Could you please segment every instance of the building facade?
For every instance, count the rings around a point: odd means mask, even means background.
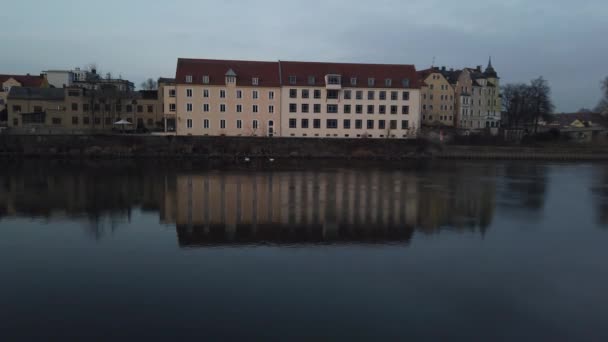
[[[422,124],[432,126],[455,126],[455,109],[456,105],[454,88],[448,78],[446,67],[440,68],[432,68],[424,70],[418,72],[419,79],[422,83],[421,88],[421,104]]]
[[[175,132],[179,135],[316,137],[347,138],[413,138],[420,126],[420,89],[414,66],[410,65],[357,64],[341,63],[232,61],[228,60],[178,59],[175,86],[162,86],[165,121],[175,116]]]
[[[49,87],[48,83],[43,75],[38,76],[24,75],[4,75],[0,74],[0,126],[7,126],[7,106],[8,94],[13,87],[34,87],[32,88]]]

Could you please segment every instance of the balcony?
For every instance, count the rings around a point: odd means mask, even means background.
[[[341,75],[331,74],[329,74],[325,76],[326,89],[330,90],[339,90],[342,88],[341,83]]]

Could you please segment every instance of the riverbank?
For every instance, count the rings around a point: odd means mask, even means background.
[[[272,138],[237,137],[152,136],[148,135],[83,136],[66,135],[2,135],[0,139],[0,156],[6,158],[66,158],[70,159],[91,158],[114,159],[118,158],[135,159],[209,159],[232,160],[264,158],[269,159],[302,159],[381,160],[440,159],[523,160],[564,160],[583,161],[608,160],[608,146],[594,145],[561,144],[529,146],[515,145],[498,146],[452,145],[443,145],[424,140],[358,139]]]

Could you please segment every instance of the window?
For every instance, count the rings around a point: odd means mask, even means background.
[[[384,105],[380,105],[379,108],[379,114],[386,114],[386,106]]]
[[[363,91],[356,91],[356,100],[362,100],[363,98]]]
[[[274,113],[274,105],[269,105],[268,110],[269,113],[272,114]]]
[[[19,125],[19,119],[17,118],[13,118],[13,126],[15,126],[15,127]]]
[[[272,100],[274,99],[274,91],[269,91],[269,99]]]
[[[328,84],[333,85],[337,85],[341,84],[340,80],[340,76],[336,75],[329,75],[328,78]]]
[[[62,120],[60,119],[62,118],[52,118],[52,124],[55,125],[60,125]]]
[[[226,112],[226,105],[224,104],[220,104],[220,112]]]
[[[115,108],[116,110],[116,112],[121,112],[122,110],[122,104],[118,103],[120,104],[116,104]]]
[[[410,84],[410,83],[409,79],[403,79],[402,82],[402,86],[405,88],[409,88]]]
[[[351,112],[351,105],[344,105],[344,114],[350,114]]]
[[[331,129],[337,129],[338,127],[338,120],[334,119],[327,119],[326,124],[326,128]]]
[[[386,124],[385,120],[379,120],[379,127],[377,128],[382,129],[386,129]]]
[[[401,123],[401,129],[406,130],[404,129],[408,129],[409,125],[408,124],[408,120],[402,120]]]
[[[71,106],[72,111],[77,111],[78,109],[78,104],[76,103],[72,103]]]
[[[109,104],[105,104],[104,107],[106,112],[110,112],[111,110],[111,105]]]
[[[252,85],[256,86],[259,85],[259,78],[257,77],[253,77],[252,80]]]
[[[242,92],[241,90],[237,90],[236,93],[236,97],[237,99],[241,99],[242,97]]]
[[[305,129],[309,128],[309,119],[302,119],[301,122],[301,128],[307,128]]]
[[[221,91],[220,89],[219,95],[220,93],[220,98],[225,98],[226,96],[226,91],[222,89]]]
[[[352,98],[352,94],[351,90],[345,90],[344,93],[344,99],[350,100]]]
[[[88,116],[84,116],[86,117],[83,117],[83,124],[85,125],[89,125],[90,123],[90,118]]]
[[[253,120],[252,122],[252,126],[254,130],[258,129],[259,127],[259,125],[258,120]]]
[[[309,113],[309,104],[303,104],[302,103],[301,108],[302,113]]]
[[[396,91],[391,91],[391,100],[395,101],[398,100],[398,92]]]
[[[290,89],[289,92],[289,97],[292,98],[297,98],[297,89]]]
[[[322,128],[321,127],[321,120],[319,119],[314,119],[313,122],[313,128],[318,129]]]
[[[152,105],[148,105],[147,108],[147,112],[149,113],[153,113],[154,109],[154,106]]]
[[[321,97],[321,91],[319,90],[314,90],[314,98],[316,99],[320,99]]]
[[[351,127],[351,121],[349,119],[345,119],[344,121],[343,119],[343,128],[346,129],[350,129]]]
[[[393,104],[390,108],[391,115],[392,114],[397,114],[398,110],[398,106],[394,105]]]
[[[186,111],[188,112],[192,112],[193,108],[193,107],[192,103],[187,103],[186,106]]]
[[[143,106],[141,105],[137,105],[137,112],[139,113],[143,113]]]
[[[153,119],[148,119],[147,121],[147,125],[149,126],[153,126],[154,122]]]
[[[259,92],[256,90],[255,89],[252,93],[253,100],[254,99],[258,99],[259,97]]]
[[[43,110],[42,111],[42,106],[34,106],[34,112],[42,112]]]
[[[258,105],[253,105],[253,113],[257,113],[259,112]]]
[[[170,89],[169,92],[169,97],[176,97],[176,90],[174,89]]]
[[[169,104],[169,111],[171,112],[175,112],[176,110],[176,104]]]
[[[297,119],[291,118],[293,119],[289,119],[289,128],[295,128],[293,129],[297,128]]]
[[[327,113],[331,113],[333,114],[338,113],[338,105],[332,104],[328,104],[327,107]]]
[[[314,113],[320,113],[321,111],[321,105],[319,104],[314,104],[313,109]]]
[[[372,120],[367,120],[367,129],[374,129],[374,121]]]
[[[385,79],[385,86],[387,87],[391,87],[392,85],[392,79]]]
[[[209,84],[209,77],[208,75],[204,75],[203,78],[203,84]]]
[[[368,91],[368,97],[367,95],[368,100],[374,100],[375,96],[375,92],[373,91]]]
[[[192,75],[187,75],[186,78],[186,83],[192,83],[193,77],[192,79]]]
[[[362,126],[362,122],[364,121],[360,120],[355,120],[355,129],[360,129],[364,128]]]
[[[242,105],[238,104],[237,106],[236,104],[236,112],[238,113],[242,113]]]
[[[357,78],[355,77],[351,77],[350,82],[351,86],[356,86],[357,84]]]
[[[373,78],[368,78],[368,85],[369,87],[373,87],[375,84],[375,79]]]
[[[337,90],[327,90],[327,99],[338,99],[339,97],[339,91]]]
[[[126,111],[127,113],[131,113],[133,110],[133,106],[131,105],[127,105],[126,107]]]
[[[393,130],[397,129],[397,120],[390,120],[390,129]]]
[[[209,129],[210,127],[210,121],[208,119],[204,119],[206,120],[203,120],[203,128],[205,129]]]
[[[205,98],[209,98],[209,91],[208,89],[204,89],[203,92],[203,97]]]
[[[380,91],[379,96],[380,100],[386,100],[386,91]]]
[[[242,119],[241,121],[240,119],[236,121],[236,125],[237,129],[242,129]]]
[[[79,118],[77,116],[73,116],[72,119],[72,124],[74,125],[78,125],[79,121]]]
[[[83,110],[84,112],[88,112],[90,107],[89,108],[89,104],[88,103],[84,103],[86,104],[83,104]]]
[[[221,121],[220,119],[220,129],[225,129],[226,127],[226,120],[222,119]]]
[[[68,92],[68,96],[72,97],[76,97],[80,96],[80,91],[78,90],[69,90]],[[5,91],[8,91],[6,88]]]
[[[186,97],[191,97],[193,96],[193,92],[192,89],[186,89]]]
[[[410,97],[409,95],[410,95],[409,91],[404,91],[402,94],[402,100],[404,101],[408,101]]]
[[[363,105],[356,105],[356,114],[362,114],[363,112]]]
[[[297,113],[297,104],[293,103],[292,103],[290,104],[289,105],[289,112],[292,113]]]
[[[289,76],[289,84],[295,85],[296,84],[297,80],[296,76]]]
[[[404,115],[408,115],[409,113],[409,106],[402,106],[402,114]]]
[[[374,105],[368,105],[367,108],[367,114],[374,114]]]
[[[187,119],[187,128],[190,129],[193,127],[193,123],[192,119]]]

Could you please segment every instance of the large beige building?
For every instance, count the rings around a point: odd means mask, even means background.
[[[280,116],[281,93],[278,62],[235,61],[196,59],[178,59],[174,93],[168,88],[169,98],[166,102],[170,113],[176,113],[176,134],[181,135],[238,136],[280,136]]]
[[[423,82],[421,88],[422,124],[429,125],[454,126],[455,122],[455,91],[447,76],[445,66],[441,69],[435,68],[424,70],[418,72],[419,79]]]
[[[346,138],[405,138],[414,137],[420,125],[420,88],[413,65],[353,64],[346,63],[278,62],[265,62],[197,59],[178,59],[175,87],[166,87],[164,91],[165,118],[175,115],[176,135],[319,137]]]

